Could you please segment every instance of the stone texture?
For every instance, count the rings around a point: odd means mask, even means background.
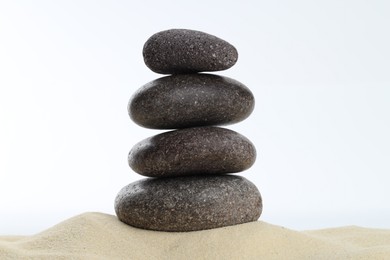
[[[208,174],[220,174],[240,172],[247,169],[252,166],[256,158],[256,151],[254,146],[247,138],[236,132],[228,129],[216,127],[197,127],[177,130],[167,132],[153,136],[142,141],[135,145],[131,150],[128,157],[130,167],[136,172],[142,175],[152,177],[181,176],[185,175]]]
[[[243,177],[230,175],[222,176],[197,176],[166,178],[146,178],[130,184],[124,187],[117,196],[115,202],[115,210],[118,217],[121,221],[132,226],[145,229],[164,231],[191,231],[208,229],[229,226],[254,221],[258,219],[261,214],[262,208],[262,200],[259,192],[255,185]]]
[[[128,111],[131,118],[134,122],[144,127],[158,129],[166,129],[183,128],[196,126],[215,125],[223,125],[235,123],[243,120],[251,114],[254,108],[254,97],[252,93],[246,86],[239,82],[230,78],[216,75],[206,74],[182,74],[159,78],[141,87],[132,97],[129,102]]]
[[[238,53],[234,46],[223,40],[215,36],[199,31],[183,29],[172,29],[157,33],[150,37],[146,42],[143,49],[143,55],[145,63],[152,71],[163,74],[168,74],[189,73],[207,71],[216,71],[225,70],[233,66],[236,62],[238,58]]]

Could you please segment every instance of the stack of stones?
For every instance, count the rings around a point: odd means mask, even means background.
[[[173,29],[157,33],[149,38],[144,46],[143,53],[145,63],[153,72],[172,75],[154,80],[140,88],[129,101],[128,109],[131,119],[141,126],[154,129],[177,129],[153,136],[138,143],[130,151],[128,159],[130,167],[139,174],[148,177],[125,186],[118,194],[115,201],[115,210],[119,220],[129,225],[144,229],[164,231],[191,231],[209,229],[256,221],[260,216],[262,209],[262,200],[259,192],[255,185],[243,177],[229,174],[244,171],[253,165],[256,157],[255,147],[247,138],[234,131],[216,126],[235,123],[243,120],[250,115],[254,107],[254,97],[250,90],[240,82],[223,76],[198,73],[206,71],[221,71],[231,67],[237,62],[238,54],[234,46],[219,38],[199,31],[180,29]]]

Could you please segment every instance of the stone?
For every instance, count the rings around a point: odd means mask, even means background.
[[[200,31],[184,29],[171,29],[154,34],[145,43],[143,49],[143,55],[145,64],[154,72],[162,74],[169,74],[190,73],[208,71],[218,71],[225,70],[233,66],[236,62],[238,58],[238,54],[236,48],[228,42],[217,37]]]
[[[133,121],[141,126],[148,128],[161,129],[171,129],[192,127],[196,126],[219,125],[224,125],[236,123],[245,119],[251,114],[254,108],[255,102],[253,94],[246,86],[239,82],[230,78],[211,74],[181,74],[171,76],[163,77],[150,82],[139,89],[131,98],[128,105],[128,111],[130,116]]]
[[[141,141],[134,146],[129,153],[128,159],[129,165],[133,170],[143,176],[154,177],[182,176],[187,175],[236,173],[246,170],[254,164],[256,157],[256,151],[254,145],[244,136],[234,131],[228,129],[216,127],[197,127],[177,130],[166,132],[153,136]]]
[[[132,226],[145,229],[163,231],[172,231],[177,232],[203,230],[228,226],[255,221],[260,217],[262,210],[262,200],[259,192],[255,185],[246,179],[240,176],[229,175],[219,176],[195,176],[164,178],[145,178],[125,186],[118,194],[115,201],[115,211],[120,221]]]

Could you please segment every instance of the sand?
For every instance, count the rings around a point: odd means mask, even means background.
[[[390,230],[361,228],[356,226],[301,232],[295,231],[260,221],[228,227],[202,231],[179,233],[174,233],[150,231],[134,228],[121,223],[115,216],[99,213],[85,213],[69,219],[33,236],[6,236],[0,237],[0,259],[146,259],[308,259],[390,259]]]

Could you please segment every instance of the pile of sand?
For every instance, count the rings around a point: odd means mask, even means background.
[[[18,237],[0,237],[0,259],[145,259],[307,259],[390,259],[390,230],[371,229],[356,227],[349,227],[302,232],[293,231],[282,227],[269,224],[260,221],[228,227],[209,230],[183,233],[174,233],[150,231],[134,228],[121,223],[115,216],[99,213],[86,213],[65,221],[53,227],[34,236]]]

